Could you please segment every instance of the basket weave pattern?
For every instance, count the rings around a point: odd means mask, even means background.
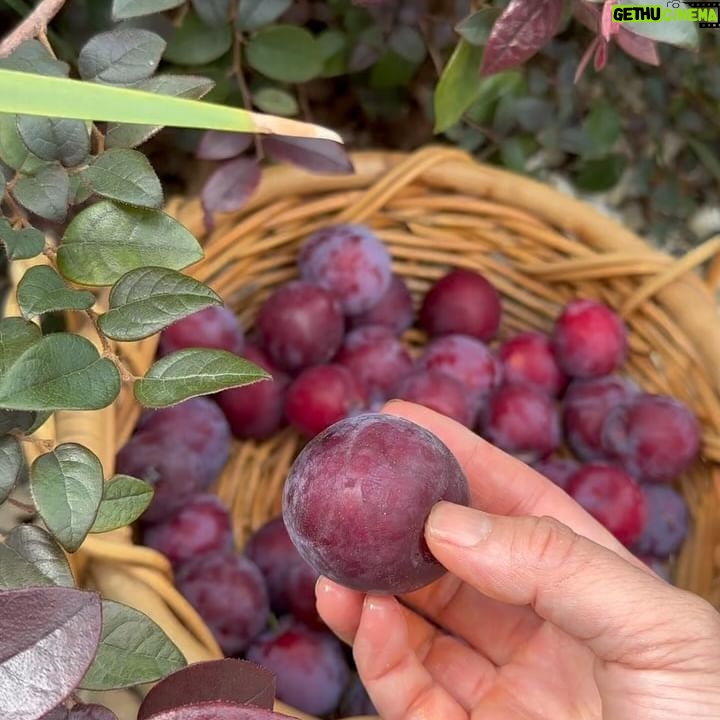
[[[322,225],[342,221],[367,223],[387,245],[393,257],[393,270],[405,277],[417,303],[433,281],[452,267],[472,268],[488,276],[503,296],[502,338],[527,328],[548,331],[562,304],[578,296],[600,299],[618,310],[630,328],[630,353],[624,371],[646,391],[671,394],[691,406],[703,425],[702,459],[679,481],[692,513],[693,529],[674,566],[674,582],[720,605],[720,315],[709,287],[694,270],[720,252],[720,237],[714,238],[679,260],[653,249],[633,233],[584,204],[529,179],[479,164],[458,150],[430,147],[412,154],[362,153],[353,156],[356,172],[353,176],[314,176],[285,166],[266,170],[259,191],[240,212],[217,217],[214,231],[206,235],[198,199],[174,198],[166,209],[203,241],[206,258],[187,272],[212,286],[236,312],[249,332],[258,306],[273,288],[296,276],[296,251],[305,236]],[[154,551],[132,545],[128,529],[89,538],[72,560],[80,582],[142,609],[163,625],[191,661],[219,657],[219,648],[195,613],[174,590],[169,564]],[[214,489],[232,512],[237,546],[241,549],[249,533],[279,511],[282,483],[302,440],[289,428],[266,442],[235,442],[230,459]],[[113,407],[96,413],[60,413],[41,433],[62,442],[84,442],[96,452],[110,475],[116,451],[131,435],[140,411],[127,387]],[[153,361],[156,339],[114,347],[136,375],[142,375]],[[425,340],[419,330],[409,330],[405,338],[417,349]],[[714,262],[707,277],[720,281],[720,264]],[[73,328],[92,338],[92,329],[80,324]]]

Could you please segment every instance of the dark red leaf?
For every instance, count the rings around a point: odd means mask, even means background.
[[[642,62],[659,67],[661,61],[658,53],[656,43],[647,38],[639,36],[629,31],[625,28],[621,27],[619,32],[614,36],[614,40],[623,51],[630,56]]]
[[[275,713],[269,710],[248,706],[243,706],[236,703],[213,702],[179,706],[150,717],[147,720],[287,720],[291,716]]]
[[[233,158],[241,154],[250,147],[254,136],[250,133],[226,132],[210,130],[204,133],[196,151],[196,155],[199,159],[212,160],[224,160]]]
[[[261,173],[259,165],[256,159],[242,157],[225,163],[212,173],[204,185],[201,198],[203,207],[207,213],[220,212],[231,212],[241,207],[255,191],[260,181]]]
[[[78,704],[73,707],[68,716],[68,720],[117,720],[117,716],[109,709],[101,705],[95,704]]]
[[[593,4],[579,0],[574,0],[573,9],[573,14],[574,18],[590,30],[594,32],[599,32],[600,16],[600,10]]]
[[[0,615],[3,630],[0,636],[0,717],[15,720],[35,720],[62,702],[78,685],[94,658],[99,643],[102,618],[100,598],[97,594],[64,587],[38,587],[0,592]]]
[[[597,46],[594,57],[594,68],[598,73],[606,66],[608,54],[608,43],[601,38]]]
[[[487,76],[520,65],[538,52],[559,29],[564,2],[560,0],[512,0],[494,24],[484,51],[480,74]]]
[[[275,696],[275,676],[267,670],[249,661],[233,659],[197,662],[173,673],[155,685],[147,694],[138,712],[137,720],[147,720],[151,717],[182,705],[218,701],[243,705],[251,705],[269,710],[272,710]]]
[[[263,141],[263,146],[272,159],[278,162],[288,162],[312,173],[325,174],[350,174],[354,172],[352,163],[345,150],[343,145],[329,140],[302,138],[278,137],[266,137]]]

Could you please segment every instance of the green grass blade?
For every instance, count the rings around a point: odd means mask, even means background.
[[[99,84],[73,79],[50,77],[0,69],[0,112],[16,114],[95,121],[108,121],[132,124],[142,124],[227,131],[248,132],[323,139],[342,142],[340,136],[327,128],[290,119],[257,113],[212,103]]]

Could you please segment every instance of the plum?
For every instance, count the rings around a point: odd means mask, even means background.
[[[599,522],[603,525],[622,543],[629,546],[640,537],[647,519],[647,510],[643,493],[636,481],[619,468],[606,463],[595,462],[584,465],[571,477],[568,486],[568,493]]]
[[[541,332],[525,332],[517,335],[505,341],[500,347],[498,353],[499,358],[503,365],[504,381],[509,384],[520,385],[526,385],[545,392],[552,396],[558,396],[564,389],[567,382],[567,378],[558,366],[553,353],[550,337]]]
[[[340,702],[339,711],[339,717],[372,716],[377,716],[377,711],[372,702],[365,687],[357,674],[354,673],[344,692]]]
[[[290,611],[295,618],[311,628],[323,628],[324,624],[317,611],[316,602],[315,587],[320,574],[302,559],[298,563],[289,568],[287,572],[287,591]]]
[[[242,653],[264,628],[270,611],[267,592],[262,574],[256,565],[247,557],[230,551],[215,551],[188,560],[180,566],[175,576],[175,582],[179,591],[196,610],[214,635],[223,652],[227,655]]]
[[[367,325],[380,325],[390,328],[395,334],[399,335],[409,328],[413,322],[413,308],[412,297],[406,283],[401,276],[393,275],[388,289],[378,302],[366,311],[360,314],[351,316],[349,322],[351,329]]]
[[[573,378],[592,378],[607,375],[618,369],[624,362],[627,350],[627,332],[624,322],[612,309],[602,303],[586,299],[578,299],[567,304],[555,322],[552,337],[553,352],[559,366],[564,373]]]
[[[472,410],[475,414],[490,393],[502,383],[502,366],[487,345],[477,339],[463,335],[447,335],[430,341],[419,361],[419,366],[424,369],[441,371],[459,381],[466,390]]]
[[[286,374],[274,366],[267,356],[257,347],[248,345],[243,353],[243,357],[263,369],[271,375],[272,379],[260,381],[252,384],[222,391],[215,396],[215,400],[224,413],[234,436],[240,439],[264,440],[271,436],[283,427],[286,421],[284,410],[286,394],[290,379]]]
[[[386,248],[370,229],[363,225],[337,224],[320,229],[308,236],[301,246],[298,257],[298,265],[301,277],[328,290],[339,302],[343,312],[347,315],[354,315],[368,311],[381,300],[388,289],[391,281],[391,258]]]
[[[515,385],[505,385],[494,392],[490,397],[480,416],[480,428],[482,435],[495,445],[529,463],[535,461],[548,455],[560,445],[561,439],[559,416],[553,402],[546,393],[527,386]]]
[[[255,328],[258,341],[261,347],[279,368],[289,372],[296,372],[312,365],[328,362],[338,350],[344,336],[345,322],[338,305],[330,293],[321,287],[302,281],[292,281],[276,289],[261,305],[256,319]]]
[[[483,341],[490,341],[498,333],[501,317],[501,303],[499,294],[492,284],[484,277],[478,273],[463,269],[457,269],[450,272],[436,282],[424,297],[419,316],[419,325],[432,336],[447,335],[467,335]]]
[[[335,362],[345,366],[364,387],[368,402],[381,402],[388,398],[394,386],[413,370],[413,362],[406,348],[390,329],[383,326],[369,325],[352,330],[346,337],[340,350],[335,358]]]
[[[159,338],[158,353],[162,356],[187,348],[208,348],[225,350],[232,353],[241,354],[245,345],[245,337],[243,329],[238,319],[231,310],[224,306],[210,306],[175,322],[162,331]]]
[[[154,496],[143,517],[143,521],[160,521],[193,494],[207,490],[217,477],[229,456],[231,440],[230,428],[221,410],[210,399],[199,397],[159,411],[154,411],[144,416],[138,430],[119,451],[116,457],[116,472],[141,478],[154,488]]]
[[[668,396],[642,393],[615,407],[609,412],[602,425],[602,446],[607,455],[640,481],[655,482],[670,482],[689,468],[698,457],[700,449],[700,426],[696,417],[682,402]]]
[[[532,467],[562,489],[567,490],[568,485],[570,478],[580,467],[580,463],[573,459],[557,457],[551,457],[535,462]]]
[[[473,414],[463,385],[453,377],[435,369],[419,370],[403,379],[392,394],[396,398],[422,405],[454,419],[467,427],[471,427],[473,423]]]
[[[418,589],[442,576],[445,571],[432,555],[424,540],[425,521],[433,505],[442,500],[468,505],[469,496],[468,484],[460,465],[445,445],[427,430],[405,419],[390,415],[368,413],[340,421],[318,435],[305,446],[292,465],[285,484],[282,501],[283,515],[290,536],[300,553],[317,572],[351,589],[382,594],[399,594]]]
[[[216,496],[209,494],[197,494],[186,499],[183,505],[159,523],[143,527],[143,543],[147,546],[155,549],[165,555],[175,567],[184,562],[202,554],[218,550],[227,550],[232,548],[233,542],[232,528],[228,510]]]
[[[638,555],[655,557],[660,559],[664,559],[678,551],[687,535],[689,527],[689,514],[688,507],[683,497],[671,487],[664,485],[642,485],[642,489],[647,509],[647,521],[642,532],[633,544],[632,550]]]
[[[605,455],[602,445],[602,428],[604,420],[611,409],[634,395],[638,391],[634,384],[618,376],[611,375],[591,380],[575,380],[570,383],[563,398],[562,421],[564,434],[569,447],[580,460],[587,461],[602,459]]]
[[[337,421],[361,411],[366,405],[365,389],[355,378],[348,368],[340,364],[316,365],[304,370],[293,380],[288,389],[285,405],[285,413],[290,423],[300,432],[307,436],[312,437]]]
[[[276,687],[278,699],[305,713],[322,716],[332,713],[337,707],[349,677],[350,672],[339,641],[329,633],[314,631],[288,617],[282,617],[276,629],[265,632],[254,641],[246,651],[246,658],[273,672],[276,676]]]
[[[287,613],[291,605],[289,597],[288,582],[288,572],[297,565],[306,564],[299,554],[288,533],[282,516],[276,516],[265,523],[254,531],[246,543],[244,552],[257,566],[263,575],[265,580],[272,610],[279,615]]]

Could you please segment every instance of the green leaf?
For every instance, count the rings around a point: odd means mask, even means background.
[[[31,116],[19,116],[17,120],[19,134],[28,149],[36,156],[47,161],[58,161],[67,167],[74,167],[85,161],[90,151],[90,141],[88,129],[83,121]]]
[[[326,128],[303,122],[285,119],[279,121],[271,116],[258,117],[255,113],[225,105],[202,102],[138,89],[152,87],[150,80],[143,81],[134,87],[118,87],[64,78],[46,77],[0,69],[0,94],[5,112],[19,114],[78,119],[89,121],[105,121],[231,131],[326,139],[343,142],[338,134]],[[297,28],[290,28],[294,31],[305,32]]]
[[[4,375],[8,370],[22,355],[27,349],[39,342],[42,336],[38,326],[19,317],[8,317],[0,320],[0,378]]]
[[[15,199],[28,210],[37,215],[52,222],[61,223],[66,219],[67,209],[69,198],[69,181],[67,173],[60,165],[53,164],[42,167],[35,175],[20,177],[13,188],[12,193]]]
[[[66,77],[69,72],[69,67],[66,63],[56,60],[40,42],[34,39],[24,41],[9,57],[0,58],[0,69],[4,69],[60,77]]]
[[[142,379],[135,381],[134,394],[139,403],[147,407],[157,408],[170,406],[196,396],[214,393],[224,389],[241,386],[271,378],[266,372],[242,358],[226,351],[210,349],[189,348],[167,355],[156,362]]]
[[[79,686],[86,690],[104,690],[122,688],[155,681],[185,666],[186,662],[182,654],[159,626],[144,614],[128,606],[109,600],[103,600],[102,635],[95,658]]]
[[[221,27],[229,24],[229,5],[228,0],[191,0],[192,6],[202,22],[211,27]]]
[[[298,114],[299,110],[298,104],[294,96],[288,92],[280,88],[275,88],[266,86],[253,93],[252,98],[253,102],[261,111],[277,115],[290,117]]]
[[[346,35],[339,30],[329,29],[320,33],[316,38],[317,45],[324,65],[322,75],[324,77],[331,77],[345,73],[347,69],[347,64],[346,60],[348,45],[348,40]]]
[[[0,113],[0,160],[12,168],[26,173],[35,172],[46,163],[30,152],[21,138],[17,126],[17,118],[14,114]]]
[[[115,84],[130,84],[149,78],[155,71],[167,45],[161,36],[147,30],[135,28],[119,28],[108,32],[101,33],[92,37],[82,49],[78,59],[78,70],[83,79]]]
[[[484,46],[489,38],[493,25],[502,12],[499,8],[491,7],[487,7],[476,11],[456,25],[455,29],[465,41],[474,46]]]
[[[93,191],[99,195],[130,204],[158,209],[163,203],[163,190],[159,180],[146,156],[136,150],[118,149],[109,149],[95,158],[88,168],[84,169],[81,174],[84,181]]]
[[[21,587],[44,586],[56,586],[75,587],[75,582],[65,554],[49,533],[38,526],[27,524],[15,526],[0,546],[0,589],[9,589]]]
[[[15,438],[10,436],[0,437],[0,503],[4,502],[11,492],[21,475],[24,468],[24,456],[19,441]]]
[[[267,77],[279,81],[295,83],[305,82],[319,75],[323,69],[323,61],[316,41],[313,35],[304,28],[288,25],[275,25],[259,31],[251,38],[246,47],[246,57],[250,66]]]
[[[622,26],[632,33],[651,40],[665,43],[692,50],[697,49],[699,44],[699,32],[697,23],[683,20],[665,20],[657,22],[622,22]],[[646,0],[623,0],[623,5],[647,6]],[[682,3],[684,9],[690,9],[686,4]],[[662,5],[661,10],[671,9]]]
[[[233,36],[232,27],[228,24],[217,27],[211,27],[202,22],[196,13],[191,11],[187,13],[181,25],[170,39],[164,54],[164,60],[190,66],[207,64],[221,57],[231,49]]]
[[[37,341],[23,352],[0,378],[0,407],[17,410],[91,410],[106,407],[117,397],[120,389],[120,379],[116,366],[108,359],[101,358],[95,346],[88,340],[80,336],[67,333],[53,333]]]
[[[44,424],[49,417],[51,413],[47,412],[25,412],[0,409],[0,436],[12,432],[20,432],[30,434]]]
[[[85,202],[93,195],[93,191],[84,181],[80,173],[70,175],[69,180],[69,201],[71,205],[77,205]]]
[[[94,523],[103,493],[103,469],[99,459],[88,449],[76,443],[59,444],[53,451],[39,456],[30,467],[30,488],[37,509],[50,532],[69,553],[77,551]]]
[[[236,25],[240,30],[249,31],[253,31],[273,22],[289,8],[293,0],[239,0],[236,18]]]
[[[202,250],[196,239],[185,227],[165,213],[157,210],[120,206],[108,200],[93,204],[78,214],[68,226],[57,251],[57,266],[64,277],[79,284],[100,286],[113,284],[129,271],[144,266],[158,266],[181,270],[203,258]]]
[[[108,311],[99,317],[98,324],[103,333],[113,339],[121,341],[140,340],[156,333],[178,320],[211,305],[222,305],[222,299],[208,287],[192,278],[170,269],[155,267],[142,267],[125,274],[113,287],[110,294]]]
[[[4,219],[0,219],[0,238],[5,246],[9,260],[28,259],[34,257],[41,253],[44,248],[45,242],[45,237],[42,232],[32,227],[17,230],[13,230],[9,224]]]
[[[627,160],[623,155],[613,154],[603,158],[586,160],[578,165],[575,180],[579,188],[592,192],[602,192],[610,189],[615,186],[620,179],[625,168]]]
[[[90,531],[92,533],[104,533],[130,524],[139,518],[149,505],[154,493],[153,488],[141,480],[127,475],[116,475],[105,484],[103,496],[95,521]]]
[[[398,26],[390,35],[388,39],[388,46],[392,50],[399,56],[408,62],[414,65],[418,65],[423,62],[427,54],[427,47],[422,35],[415,28],[408,26]]]
[[[154,77],[136,84],[135,88],[163,95],[168,95],[192,99],[200,99],[212,90],[214,84],[212,80],[190,75],[158,75]],[[106,148],[133,148],[145,142],[162,129],[162,125],[109,123],[106,132]]]
[[[178,7],[183,4],[185,0],[113,0],[112,11],[112,16],[115,21],[153,14]]]
[[[588,141],[588,151],[585,156],[595,156],[607,154],[620,136],[621,128],[620,116],[609,104],[602,102],[593,106],[591,110],[583,122],[582,129]]]
[[[434,133],[441,133],[459,121],[467,108],[472,104],[480,90],[480,79],[478,75],[478,70],[482,55],[482,49],[471,45],[464,40],[460,40],[442,73],[435,90],[434,97],[435,124]]]
[[[92,307],[97,299],[91,292],[84,290],[75,290],[68,287],[58,273],[51,267],[46,264],[28,268],[18,284],[17,291],[17,301],[23,316],[27,319],[46,313],[67,310],[86,310]]]

